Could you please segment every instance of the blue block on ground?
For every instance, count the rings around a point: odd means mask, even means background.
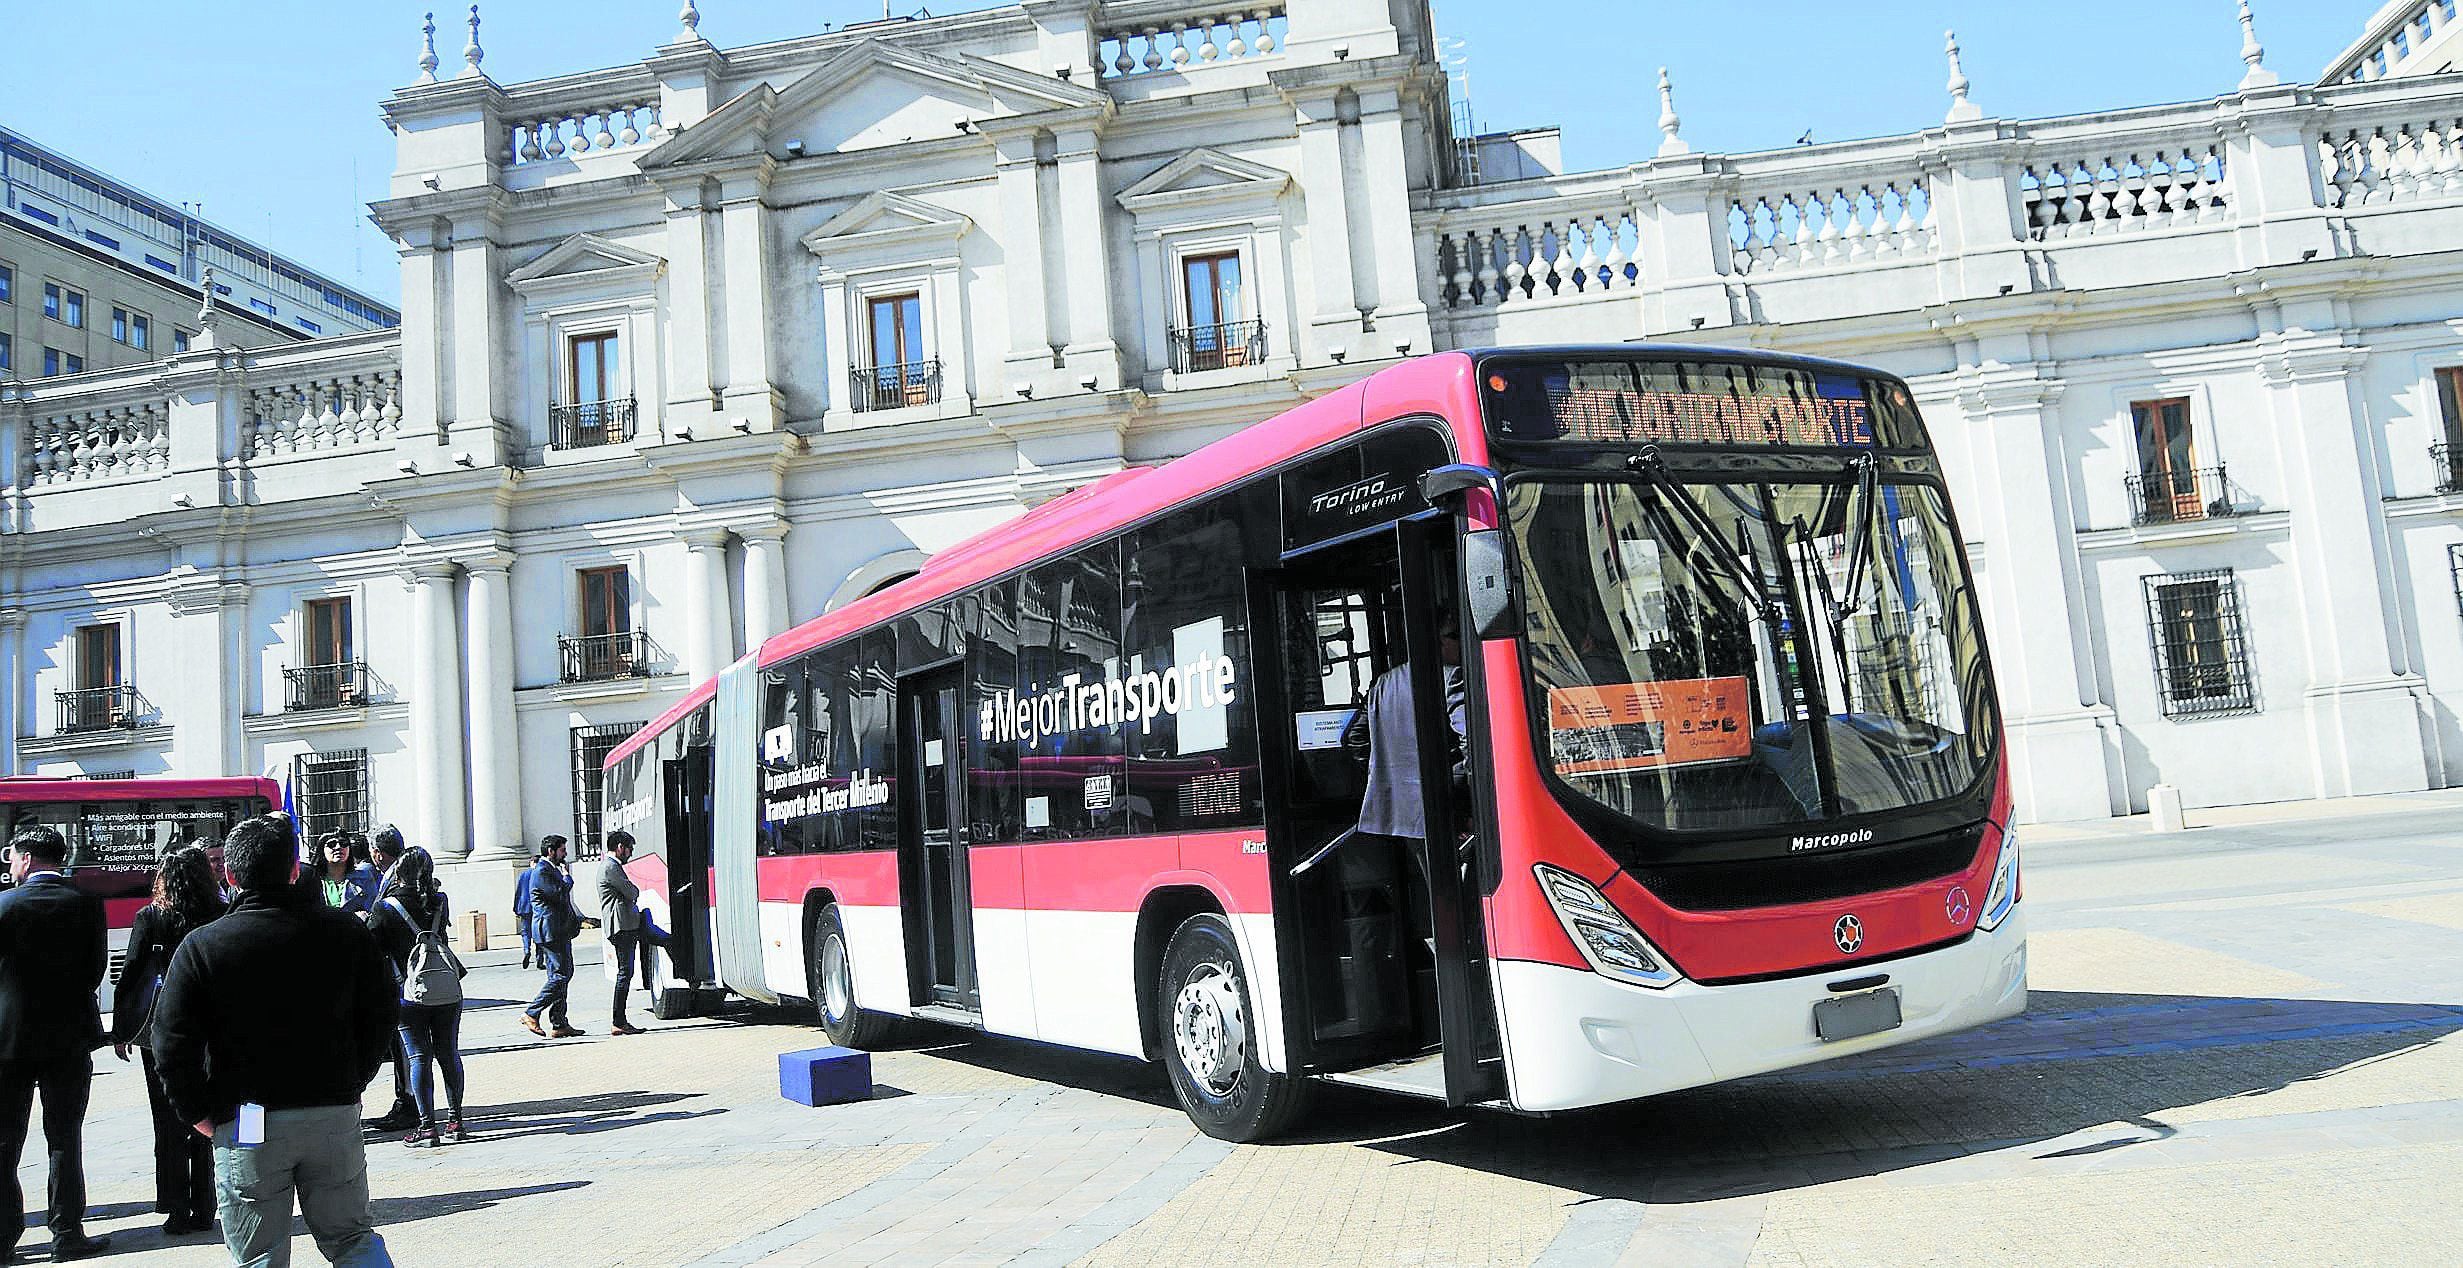
[[[780,1092],[785,1098],[809,1107],[868,1100],[873,1089],[869,1053],[836,1046],[782,1053],[779,1058]]]

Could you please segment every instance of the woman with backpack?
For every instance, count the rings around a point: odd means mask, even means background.
[[[458,1044],[463,998],[460,981],[463,970],[448,946],[449,901],[435,881],[433,858],[423,847],[411,847],[399,858],[376,906],[375,934],[402,984],[399,1029],[419,1124],[403,1138],[405,1146],[436,1146],[445,1136],[458,1143],[469,1138],[463,1123],[464,1068]],[[440,1122],[436,1109],[431,1059],[442,1072],[450,1113]]]
[[[133,917],[124,969],[114,991],[111,1038],[115,1054],[125,1062],[133,1049],[139,1050],[152,1113],[156,1170],[156,1211],[169,1217],[161,1228],[167,1238],[211,1231],[215,1225],[215,1182],[211,1142],[194,1131],[170,1105],[148,1045],[154,1002],[173,954],[187,934],[222,915],[226,905],[204,848],[190,845],[164,854],[153,881],[152,900]]]

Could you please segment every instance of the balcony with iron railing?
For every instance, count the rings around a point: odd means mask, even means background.
[[[127,683],[93,688],[60,690],[55,693],[57,708],[55,732],[64,735],[89,733],[117,729],[132,730],[137,727],[141,706],[136,689]]]
[[[283,670],[287,689],[285,709],[290,712],[360,707],[368,702],[368,668],[363,660],[342,663],[294,667]]]
[[[850,371],[850,405],[854,412],[876,412],[938,403],[941,399],[942,363],[938,358],[873,367],[853,367]]]
[[[1169,328],[1172,370],[1175,374],[1186,374],[1264,364],[1268,352],[1266,323],[1254,320]]]
[[[2441,442],[2431,446],[2430,454],[2437,481],[2436,491],[2441,494],[2463,493],[2463,445],[2455,442]]]
[[[2233,501],[2226,467],[2219,465],[2215,467],[2144,472],[2126,477],[2125,484],[2130,502],[2133,526],[2165,525],[2234,517],[2241,512]]]
[[[596,635],[560,635],[558,639],[561,666],[560,681],[567,683],[602,682],[649,675],[649,652],[646,636],[637,631]]]
[[[634,436],[636,402],[629,398],[555,404],[550,407],[551,447],[560,450],[588,448],[629,442]]]

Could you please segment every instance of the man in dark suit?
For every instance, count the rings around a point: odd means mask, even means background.
[[[0,1221],[8,1259],[24,1227],[24,1198],[16,1175],[35,1096],[40,1091],[49,1164],[49,1218],[54,1260],[81,1259],[103,1251],[109,1238],[88,1238],[83,1231],[86,1202],[81,1136],[92,1076],[91,1052],[104,1041],[96,997],[108,964],[105,914],[101,900],[76,888],[64,874],[68,850],[57,830],[37,824],[20,830],[10,842],[9,871],[16,885],[0,897]]]

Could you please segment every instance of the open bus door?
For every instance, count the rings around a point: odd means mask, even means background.
[[[1485,966],[1483,927],[1467,844],[1471,810],[1455,789],[1455,755],[1441,638],[1440,579],[1450,576],[1455,553],[1450,517],[1427,516],[1285,556],[1280,568],[1250,571],[1268,843],[1281,978],[1295,1070],[1466,1105],[1504,1094]],[[1428,833],[1421,840],[1358,831],[1373,738],[1359,721],[1382,675],[1408,675]]]
[[[964,740],[960,665],[954,662],[901,678],[898,768],[901,880],[912,1002],[919,1007],[953,1009],[970,1021],[981,1009],[976,964],[961,753]]]
[[[683,998],[672,1004],[664,994],[654,999],[653,1012],[662,1019],[688,1013],[695,989],[715,982],[715,966],[710,948],[709,880],[712,866],[713,816],[712,747],[705,742],[685,745],[681,756],[660,762],[665,822],[665,840],[671,937],[667,952],[670,970]]]

